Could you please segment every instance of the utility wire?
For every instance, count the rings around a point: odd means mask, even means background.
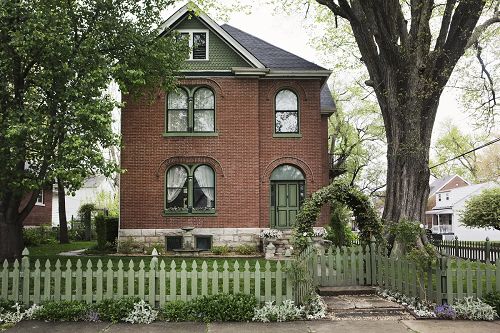
[[[493,140],[475,148],[452,158],[447,160],[443,162],[430,167],[428,168],[431,169],[432,169],[442,165],[459,158],[464,156],[470,153],[483,148],[499,141],[500,141],[500,136],[499,138],[493,139]]]

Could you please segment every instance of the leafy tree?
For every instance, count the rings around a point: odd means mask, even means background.
[[[331,164],[330,173],[330,178],[338,180],[338,178],[352,185],[357,187],[368,195],[373,195],[381,188],[385,186],[385,167],[384,162],[381,158],[384,152],[385,138],[383,123],[377,110],[372,103],[363,103],[360,106],[354,105],[354,100],[349,106],[345,108],[339,105],[336,112],[329,119],[330,147]]]
[[[490,141],[492,137],[486,133],[480,135],[463,133],[456,125],[450,123],[444,125],[443,132],[434,145],[435,158],[430,162],[430,166],[439,165],[430,171],[438,178],[448,175],[457,174],[470,181],[478,183],[495,180],[499,177],[500,171],[499,166],[489,164],[489,169],[482,168],[482,164],[487,162],[489,158],[488,154],[494,147],[476,150],[462,156],[463,153],[470,151],[486,142]],[[456,157],[458,158],[451,160]]]
[[[343,40],[357,46],[357,50],[351,53],[366,67],[369,76],[363,84],[374,93],[383,118],[387,143],[387,178],[386,197],[383,218],[390,223],[397,223],[402,219],[423,221],[429,189],[429,156],[432,132],[440,97],[457,63],[470,47],[478,48],[480,40],[494,23],[500,22],[500,14],[498,10],[498,1],[489,2],[485,10],[486,1],[479,0],[413,1],[405,2],[394,0],[387,1],[373,0],[307,0],[308,10],[318,12],[319,19],[317,23],[327,35],[336,26],[340,26],[344,33]],[[395,237],[391,234],[390,243],[394,243]],[[303,1],[295,2],[303,6]]]
[[[473,228],[493,228],[500,231],[500,189],[498,186],[497,188],[489,189],[483,191],[466,202],[464,211],[461,216],[462,220],[461,222],[466,226]]]
[[[88,1],[30,0],[2,1],[0,8],[0,116],[0,228],[0,258],[20,257],[22,249],[22,223],[33,207],[40,189],[59,179],[70,192],[78,188],[89,174],[97,173],[108,175],[117,170],[117,164],[104,159],[102,150],[118,144],[120,138],[111,131],[111,111],[117,104],[105,90],[113,79],[119,84],[122,92],[137,91],[142,87],[169,89],[175,85],[175,75],[187,52],[187,45],[176,43],[174,35],[158,38],[157,28],[160,22],[162,9],[173,2],[166,0],[92,0]],[[150,88],[148,97],[154,97],[156,91]],[[27,203],[21,203],[27,197]]]

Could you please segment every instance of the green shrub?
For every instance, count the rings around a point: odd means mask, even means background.
[[[0,314],[5,312],[10,311],[15,304],[15,302],[10,300],[0,299]]]
[[[257,251],[256,247],[251,245],[245,244],[240,244],[242,245],[238,245],[235,250],[237,254],[244,255],[248,255],[255,254]]]
[[[229,253],[230,250],[228,246],[227,245],[223,245],[221,246],[213,246],[211,250],[212,253],[216,255],[224,255],[228,253]]]
[[[106,246],[106,220],[104,215],[102,214],[98,214],[95,218],[95,223],[97,238],[97,249],[100,250],[104,250]]]
[[[199,321],[203,322],[224,321],[249,321],[252,319],[257,302],[254,296],[242,294],[216,294],[218,295],[203,296],[187,302],[179,301],[168,302],[163,309],[163,316],[166,321]]]
[[[118,217],[110,216],[106,216],[105,218],[106,232],[106,241],[110,243],[116,244],[116,241],[118,237],[118,233],[119,221]]]
[[[140,301],[140,298],[129,297],[127,298],[122,298],[118,300],[109,300],[111,299],[104,300],[96,305],[95,304],[95,309],[99,315],[100,320],[113,322],[115,323],[122,320],[123,318],[127,317],[130,312],[134,310],[134,303]]]
[[[332,242],[332,245],[336,247],[351,246],[353,241],[356,239],[356,235],[351,229],[349,225],[351,215],[349,209],[344,205],[338,202],[331,203],[331,213],[330,224],[326,228],[326,235],[324,238]]]
[[[184,321],[195,321],[195,315],[193,312],[193,302],[183,301],[179,300],[175,300],[167,303],[165,305],[162,312],[162,316],[164,320],[177,322]]]
[[[58,230],[46,225],[42,225],[38,227],[28,228],[23,228],[23,238],[25,246],[38,246],[42,244],[53,244],[57,243],[58,234]]]
[[[43,303],[43,307],[41,307],[34,315],[34,319],[42,320],[47,321],[77,321],[81,320],[86,316],[90,309],[90,305],[87,304],[81,301],[50,301]]]
[[[119,242],[117,247],[117,251],[120,253],[126,254],[139,253],[143,253],[144,251],[144,246],[143,244],[136,241],[132,238],[128,238],[124,240]]]
[[[483,301],[488,304],[495,309],[498,316],[500,316],[500,291],[494,291],[487,294],[483,297]]]

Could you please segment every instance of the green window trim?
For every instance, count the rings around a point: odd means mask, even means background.
[[[293,90],[289,88],[283,88],[278,91],[275,95],[274,100],[274,124],[273,137],[301,137],[300,130],[300,104],[299,95]],[[296,113],[296,124],[297,128],[296,131],[287,131],[289,132],[281,131],[277,131],[277,121],[279,113],[283,114],[284,113]],[[278,103],[277,99],[279,95],[284,92],[288,92],[292,93],[295,97],[296,101],[296,109],[287,109],[289,108],[278,109]]]
[[[165,132],[161,135],[164,137],[218,137],[220,133],[216,132]]]
[[[199,163],[197,164],[178,164],[172,165],[165,171],[164,184],[164,207],[162,212],[162,216],[216,216],[216,202],[217,198],[216,191],[216,174],[214,169],[208,164]],[[168,187],[167,174],[172,168],[181,166],[187,171],[187,177],[185,183],[187,183],[187,207],[168,207],[167,191]],[[213,175],[213,207],[199,207],[201,208],[194,207],[194,192],[195,188],[194,183],[195,171],[202,166],[209,167]],[[203,188],[198,185],[198,189]]]
[[[302,138],[302,134],[300,133],[274,133],[273,136],[275,138]]]
[[[218,136],[216,128],[216,95],[214,91],[210,86],[204,85],[199,85],[192,87],[182,86],[177,88],[186,93],[187,109],[179,109],[173,108],[169,109],[169,96],[174,92],[169,92],[166,94],[165,105],[165,120],[163,137],[176,136]],[[169,112],[178,112],[180,111],[187,111],[187,123],[185,131],[175,131],[169,130]],[[195,122],[195,113],[204,111],[213,112],[213,123],[212,121],[213,130],[205,131],[195,130],[196,123]],[[201,89],[208,89],[211,93],[213,97],[213,109],[202,108],[195,108],[195,100],[197,91]]]

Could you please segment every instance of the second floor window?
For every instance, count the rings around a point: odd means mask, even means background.
[[[285,89],[280,91],[276,94],[275,101],[275,133],[299,133],[299,113],[298,100],[297,96],[294,92],[290,90]]]
[[[170,92],[167,96],[167,115],[166,128],[167,132],[215,132],[215,97],[213,91],[206,87],[197,87],[190,89],[182,87],[174,91]]]

